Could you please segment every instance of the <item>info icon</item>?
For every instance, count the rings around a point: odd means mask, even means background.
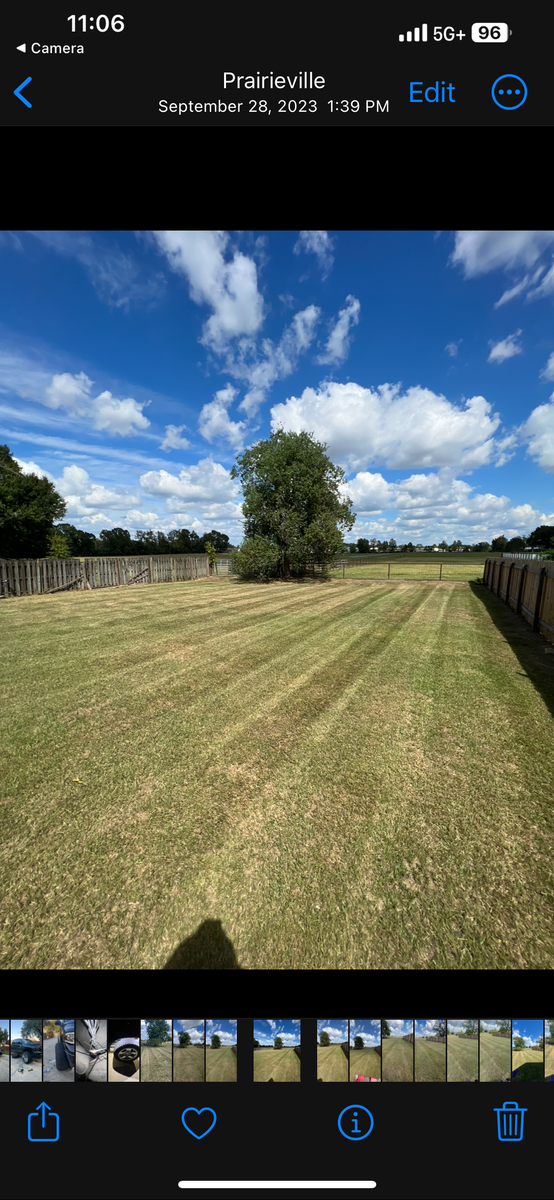
[[[342,1110],[338,1119],[338,1126],[342,1135],[349,1140],[359,1141],[367,1137],[372,1131],[374,1123],[372,1115],[368,1109],[358,1104],[354,1104]]]
[[[527,98],[527,87],[524,81],[520,77],[509,74],[498,77],[493,84],[491,91],[492,99],[498,107],[505,109],[515,109],[521,106]]]

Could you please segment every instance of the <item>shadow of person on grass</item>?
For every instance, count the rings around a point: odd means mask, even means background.
[[[499,631],[509,644],[518,658],[522,669],[519,673],[526,676],[538,692],[551,713],[554,715],[554,655],[544,653],[553,644],[540,633],[533,631],[531,626],[523,616],[519,615],[500,598],[490,591],[484,584],[469,583],[473,593],[482,602]]]
[[[195,933],[191,935],[178,946],[162,969],[241,969],[236,957],[232,943],[224,932],[220,920],[212,920],[206,919],[198,928]]]

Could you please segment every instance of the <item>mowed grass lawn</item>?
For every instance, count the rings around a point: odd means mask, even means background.
[[[217,1050],[207,1046],[206,1053],[206,1081],[237,1081],[237,1058],[233,1050],[229,1047],[222,1047]]]
[[[509,1080],[511,1076],[511,1041],[509,1037],[497,1037],[490,1033],[480,1033],[480,1081],[488,1081]]]
[[[454,1035],[448,1035],[447,1046],[447,1081],[478,1081],[478,1039],[465,1038]]]
[[[301,1076],[301,1066],[300,1061],[293,1048],[285,1048],[280,1050],[263,1048],[254,1050],[254,1082],[269,1081],[300,1082]]]
[[[413,1043],[405,1041],[402,1037],[391,1037],[383,1038],[382,1047],[382,1080],[387,1082],[392,1081],[413,1082]]]
[[[1,663],[0,756],[2,938],[0,965],[13,968],[145,968],[184,967],[268,969],[552,968],[553,735],[554,657],[544,655],[544,641],[486,590],[470,586],[350,581],[256,584],[216,580],[0,600]]]
[[[512,1071],[517,1069],[527,1062],[534,1063],[543,1063],[543,1052],[540,1050],[536,1050],[531,1048],[527,1048],[523,1050],[516,1050],[512,1051]]]
[[[173,1045],[173,1081],[186,1082],[197,1082],[204,1081],[204,1047],[199,1045],[185,1046],[179,1046]]]
[[[446,1043],[428,1042],[420,1038],[415,1039],[415,1081],[419,1082],[426,1081],[446,1082]]]
[[[554,1075],[554,1045],[550,1044],[545,1044],[545,1075],[548,1079],[552,1075]]]
[[[374,1048],[355,1049],[350,1048],[350,1080],[353,1081],[356,1074],[371,1078],[381,1079],[381,1056]]]
[[[152,1081],[172,1081],[172,1042],[156,1047],[143,1045],[141,1049],[141,1082]]]
[[[440,579],[440,565],[442,562],[442,579],[448,581],[467,582],[482,579],[486,555],[476,556],[455,553],[446,557],[414,553],[405,555],[395,555],[390,558],[390,579],[425,580],[431,581]],[[350,560],[346,559],[345,578],[368,579],[378,579],[387,578],[389,559],[357,563],[355,554]],[[330,571],[331,577],[343,577],[343,565]]]
[[[318,1081],[328,1082],[331,1081],[348,1082],[348,1059],[340,1045],[321,1046],[317,1046],[317,1077]]]

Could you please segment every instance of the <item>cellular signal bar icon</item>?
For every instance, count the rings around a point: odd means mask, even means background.
[[[416,27],[414,30],[412,36],[412,31],[407,31],[406,35],[402,34],[399,35],[399,41],[403,42],[405,40],[409,42],[413,41],[418,42],[420,41],[420,28]],[[421,41],[425,42],[428,40],[427,35],[428,28],[427,24],[423,24],[421,28]]]

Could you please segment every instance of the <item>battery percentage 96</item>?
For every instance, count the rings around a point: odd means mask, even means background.
[[[490,44],[502,42],[506,42],[511,32],[506,23],[501,23],[479,22],[472,25],[472,41],[484,44]]]

